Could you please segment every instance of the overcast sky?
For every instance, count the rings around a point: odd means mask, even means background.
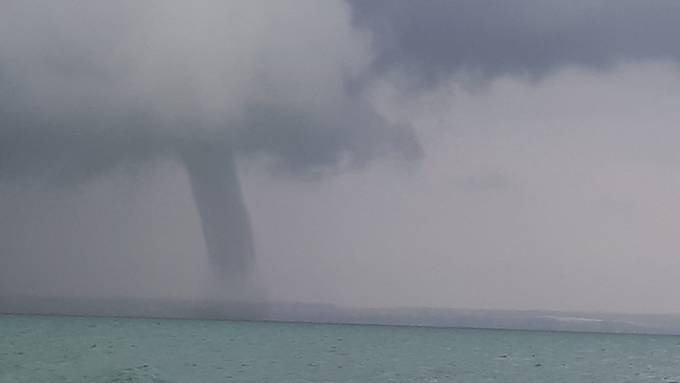
[[[240,1],[87,3],[55,2],[52,7],[29,1],[4,1],[0,14],[0,295],[19,295],[205,298],[209,291],[210,264],[188,175],[173,150],[187,142],[225,140],[235,152],[256,248],[256,279],[270,299],[371,307],[415,306],[680,313],[676,292],[680,266],[680,151],[676,150],[680,137],[680,3],[673,1],[406,1]]]

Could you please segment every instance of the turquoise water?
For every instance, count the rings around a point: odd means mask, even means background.
[[[0,316],[0,383],[115,382],[438,382],[663,382],[680,381],[680,337],[455,329],[205,321],[63,317]]]

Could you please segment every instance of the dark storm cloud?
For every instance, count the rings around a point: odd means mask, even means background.
[[[274,168],[294,174],[310,172],[316,174],[318,170],[330,167],[346,161],[349,167],[362,166],[377,155],[386,154],[392,149],[397,148],[400,155],[407,160],[420,156],[420,148],[409,126],[388,124],[368,105],[356,101],[349,104],[341,106],[330,116],[305,115],[295,111],[280,110],[264,105],[254,105],[249,108],[244,120],[235,133],[236,150],[248,153],[265,153],[282,160]]]
[[[0,178],[45,176],[58,182],[87,178],[123,165],[172,154],[178,147],[200,141],[220,142],[245,154],[256,153],[275,158],[282,165],[274,167],[296,173],[333,167],[348,158],[351,163],[361,164],[390,149],[407,154],[418,153],[416,139],[408,127],[392,125],[375,112],[368,101],[349,92],[347,84],[361,74],[369,59],[364,37],[350,26],[348,6],[336,1],[323,5],[301,0],[297,11],[310,14],[311,20],[271,3],[272,13],[263,12],[261,7],[238,2],[206,2],[193,6],[179,2],[106,4],[98,2],[77,6],[66,2],[43,7],[36,3],[11,1],[2,6],[0,34]],[[307,28],[319,34],[307,44]],[[253,18],[237,22],[234,17]]]
[[[351,0],[357,25],[370,29],[374,36],[374,44],[378,57],[374,64],[377,71],[396,68],[406,70],[430,82],[459,70],[474,75],[490,76],[504,74],[539,76],[568,65],[580,65],[597,68],[606,68],[619,61],[655,59],[680,60],[680,46],[676,43],[680,32],[680,3],[672,0],[641,1],[637,0],[582,0],[570,1],[548,0],[518,0],[514,1],[492,0],[433,0],[421,1],[399,0],[379,0],[371,1]]]
[[[103,113],[98,116],[90,115],[87,112],[62,118],[41,114],[25,104],[20,107],[12,107],[12,100],[7,97],[0,101],[5,101],[0,111],[3,127],[0,131],[0,180],[10,181],[20,179],[45,180],[58,185],[72,184],[117,167],[135,164],[156,157],[162,153],[168,153],[170,146],[167,138],[158,137],[149,130],[143,113],[135,112],[119,116]]]

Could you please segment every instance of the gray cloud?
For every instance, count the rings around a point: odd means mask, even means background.
[[[378,72],[390,69],[401,69],[430,82],[458,71],[464,71],[474,75],[491,76],[501,74],[540,76],[569,65],[581,65],[596,68],[608,68],[620,61],[659,59],[680,60],[680,49],[675,39],[680,33],[680,3],[670,0],[643,1],[633,0],[593,0],[559,1],[523,0],[513,1],[491,0],[433,1],[385,0],[369,1],[351,0],[357,25],[370,29],[374,36],[374,45],[378,55],[374,65]]]
[[[35,2],[10,1],[3,5],[0,50],[0,117],[4,123],[0,132],[1,176],[26,175],[33,178],[41,172],[59,181],[94,175],[125,163],[147,160],[150,156],[169,155],[180,142],[220,140],[242,152],[266,154],[282,164],[276,168],[294,171],[334,167],[342,158],[362,164],[387,147],[411,153],[417,152],[416,140],[408,128],[388,124],[363,97],[350,94],[346,84],[361,75],[371,59],[365,36],[351,27],[348,7],[336,0],[323,5],[300,0],[295,10],[272,3],[250,5],[240,2],[223,3],[211,1],[190,5],[181,2],[145,3],[132,2],[73,4],[61,1],[46,7]]]

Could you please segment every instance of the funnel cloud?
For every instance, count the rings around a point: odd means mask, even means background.
[[[231,150],[226,145],[212,144],[193,145],[183,150],[181,155],[189,177],[194,200],[200,216],[202,229],[208,254],[213,260],[217,271],[228,276],[237,276],[246,274],[253,268],[255,253],[252,231],[247,210],[243,200],[242,193]]]

